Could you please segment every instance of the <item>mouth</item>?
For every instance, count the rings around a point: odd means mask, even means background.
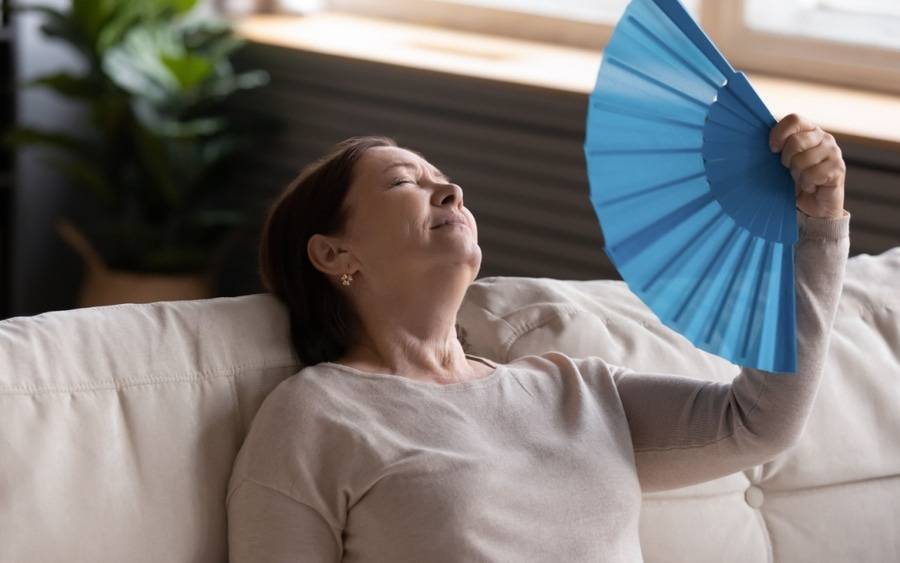
[[[432,227],[432,230],[437,229],[442,227],[453,226],[458,226],[467,227],[467,226],[464,222],[458,221],[448,221]]]
[[[453,218],[455,219],[450,219],[442,222],[434,226],[430,229],[436,229],[442,227],[455,225],[468,226],[466,222],[460,219]]]

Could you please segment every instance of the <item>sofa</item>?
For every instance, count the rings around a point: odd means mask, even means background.
[[[227,562],[226,488],[234,459],[261,400],[280,382],[302,368],[289,343],[287,313],[281,304],[267,293],[234,297],[106,306],[52,312],[0,321],[0,560],[4,562]],[[826,373],[801,442],[765,464],[695,486],[644,494],[640,526],[642,551],[647,562],[811,562],[900,563],[900,246],[882,254],[850,257],[826,365]],[[717,381],[731,381],[739,367],[699,349],[661,323],[621,280],[580,281],[517,277],[485,277],[471,284],[458,315],[458,332],[467,352],[502,362],[555,349],[575,357],[597,355],[614,364]]]

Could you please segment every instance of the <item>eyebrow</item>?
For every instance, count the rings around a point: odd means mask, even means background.
[[[383,174],[394,167],[402,167],[414,169],[418,168],[414,164],[406,162],[396,162],[391,164],[383,170]],[[449,180],[449,178],[441,171],[435,167],[434,169],[439,177],[445,180]]]

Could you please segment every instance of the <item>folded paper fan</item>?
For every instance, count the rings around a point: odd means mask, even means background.
[[[584,146],[592,203],[605,238],[604,250],[632,291],[664,323],[701,349],[740,365],[772,372],[794,373],[796,369],[796,319],[793,246],[797,239],[796,200],[792,176],[768,146],[769,129],[777,123],[742,72],[736,72],[677,0],[631,0],[605,49],[594,90],[590,97]]]

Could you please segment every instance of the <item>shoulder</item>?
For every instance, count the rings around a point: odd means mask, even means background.
[[[328,367],[308,366],[282,381],[265,397],[253,418],[236,459],[231,484],[236,486],[238,477],[252,477],[264,483],[275,484],[289,488],[291,479],[286,476],[296,474],[297,466],[308,461],[318,460],[323,462],[323,452],[334,452],[343,454],[341,445],[348,442],[346,438],[347,429],[343,419],[348,410],[346,405],[328,385],[319,381],[320,377],[327,378]]]
[[[343,377],[334,368],[326,364],[318,364],[305,367],[277,384],[262,401],[253,419],[252,426],[263,426],[272,427],[273,432],[279,428],[287,430],[296,425],[310,426],[321,422],[347,402],[346,393],[350,391],[342,389]]]
[[[593,405],[604,405],[612,411],[620,411],[620,400],[616,382],[617,375],[622,368],[610,363],[598,356],[575,357],[559,351],[550,351],[519,357],[505,365],[514,373],[517,380],[534,396],[550,397],[568,404],[572,401],[584,400]]]
[[[550,372],[562,375],[577,375],[585,377],[611,376],[621,369],[620,367],[609,363],[599,356],[574,357],[559,351],[548,351],[538,354],[531,354],[519,357],[505,365],[511,369],[524,370],[533,370],[543,372]]]

